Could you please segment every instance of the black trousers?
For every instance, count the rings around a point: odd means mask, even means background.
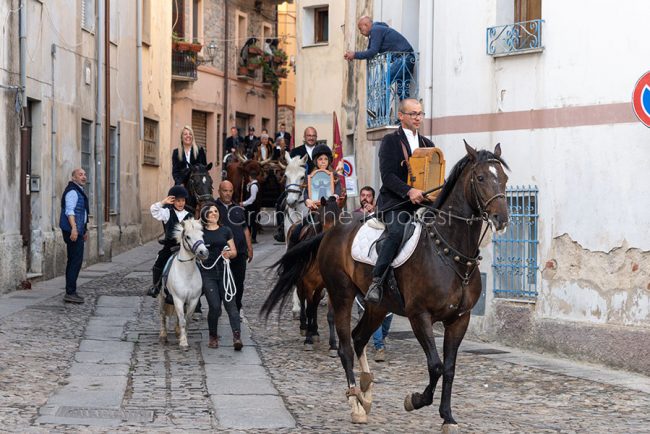
[[[258,226],[259,224],[257,220],[259,209],[257,206],[254,205],[250,207],[246,207],[247,219],[251,234],[251,239],[256,242],[256,238],[258,230]]]
[[[70,232],[62,231],[63,238],[66,245],[67,254],[66,275],[66,294],[72,295],[77,293],[77,280],[82,266],[84,250],[84,240],[82,235],[78,235],[77,240],[73,242],[70,238],[71,234]]]
[[[209,333],[213,336],[217,336],[218,326],[218,321],[222,311],[221,310],[222,302],[228,315],[231,328],[233,332],[239,332],[241,323],[240,315],[236,305],[236,298],[229,301],[225,301],[225,290],[223,286],[223,269],[218,266],[210,270],[205,270],[201,269],[201,273],[203,282],[203,292],[208,302],[209,307],[208,320]]]
[[[153,267],[162,270],[173,253],[170,246],[165,245],[158,253],[156,260]]]
[[[231,260],[230,265],[233,276],[235,281],[235,285],[237,289],[236,298],[235,296],[236,302],[237,310],[240,311],[242,306],[242,299],[244,291],[244,283],[246,271],[247,263],[247,255],[242,252],[238,252],[237,257]]]
[[[393,260],[396,256],[403,237],[406,226],[411,220],[411,213],[406,211],[392,210],[380,214],[381,220],[386,224],[388,232],[388,236],[382,244],[379,252],[377,261],[373,271],[373,277],[382,277]]]

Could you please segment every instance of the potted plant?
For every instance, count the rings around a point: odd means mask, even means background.
[[[247,65],[249,69],[254,69],[252,70],[258,69],[264,65],[266,65],[262,58],[258,57],[253,57],[248,60],[248,64]]]
[[[243,76],[248,75],[249,73],[249,68],[245,65],[242,65],[238,66],[238,75]]]
[[[248,53],[249,55],[258,56],[262,55],[263,53],[262,49],[254,45],[250,45],[248,48]]]
[[[289,58],[284,50],[278,48],[273,50],[273,55],[272,59],[273,63],[280,64],[285,64]]]

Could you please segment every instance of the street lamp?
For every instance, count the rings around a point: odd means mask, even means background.
[[[199,64],[205,64],[212,63],[214,59],[216,56],[217,49],[217,45],[215,41],[213,40],[208,44],[206,48],[207,52],[207,58],[201,60],[197,60],[198,65]]]

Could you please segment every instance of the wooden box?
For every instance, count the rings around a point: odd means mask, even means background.
[[[445,161],[443,153],[439,148],[429,148],[419,148],[415,150],[409,160],[414,180],[409,179],[409,186],[426,191],[444,184],[445,168]],[[439,190],[428,195],[427,198],[431,200],[435,199],[441,190]]]

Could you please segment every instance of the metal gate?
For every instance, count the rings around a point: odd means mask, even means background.
[[[510,221],[505,233],[501,235],[495,235],[493,239],[494,254],[493,258],[494,294],[498,297],[525,299],[531,299],[537,297],[538,261],[537,249],[539,244],[537,231],[538,225],[538,190],[536,186],[515,186],[507,189],[506,194],[509,209]]]

